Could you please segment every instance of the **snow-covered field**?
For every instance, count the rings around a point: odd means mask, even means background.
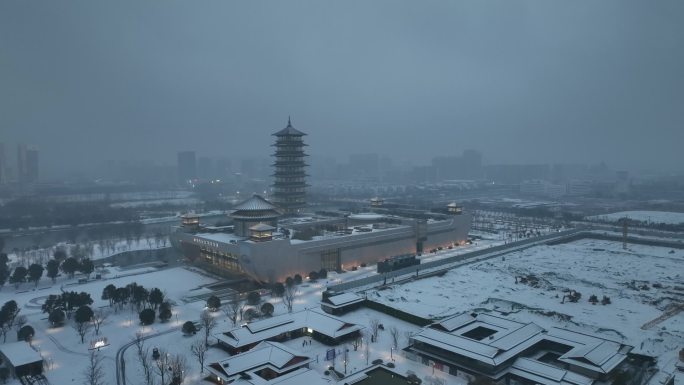
[[[369,298],[427,318],[438,318],[475,309],[499,310],[523,321],[534,321],[543,326],[562,326],[587,328],[625,341],[638,351],[659,356],[673,354],[675,349],[684,343],[684,312],[645,330],[641,327],[678,303],[684,303],[684,250],[635,245],[630,245],[623,251],[621,243],[592,240],[582,240],[566,244],[551,246],[539,246],[509,254],[502,258],[480,262],[449,271],[443,276],[420,280],[379,291],[375,290],[369,293]],[[578,303],[560,303],[567,290],[575,290],[583,294]],[[612,303],[608,305],[592,305],[588,300],[593,293],[600,301],[604,295],[609,297]],[[516,277],[528,277],[528,283],[516,283]],[[531,274],[538,280],[536,285],[529,284]]]
[[[624,211],[619,212],[588,217],[587,219],[612,222],[616,222],[622,218],[626,217],[633,220],[649,223],[660,224],[680,224],[684,223],[684,213],[676,212],[654,211]]]

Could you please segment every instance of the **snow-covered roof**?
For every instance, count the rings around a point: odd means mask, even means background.
[[[356,214],[352,214],[347,217],[350,219],[362,220],[366,221],[379,220],[385,218],[385,216],[381,214],[371,213],[360,213]]]
[[[331,304],[336,307],[344,306],[363,301],[365,297],[362,297],[354,293],[343,293],[343,294],[332,296],[325,301],[330,303],[328,304],[324,304],[329,306]]]
[[[525,378],[539,384],[548,385],[590,385],[594,382],[591,378],[551,365],[533,359],[525,358],[518,358],[507,372]]]
[[[42,361],[42,358],[39,353],[32,349],[28,343],[22,341],[20,342],[8,343],[0,346],[0,351],[7,359],[13,367],[15,367],[28,364]]]
[[[317,311],[313,309],[306,309],[298,312],[285,314],[258,321],[217,333],[214,336],[223,343],[235,348],[249,345],[272,338],[281,334],[304,328],[308,328],[332,338],[338,338],[365,328],[357,324],[349,323],[337,317]]]
[[[301,354],[277,342],[264,341],[260,343],[252,349],[248,351],[217,362],[209,367],[215,372],[219,372],[216,367],[220,367],[221,373],[227,377],[235,376],[248,371],[258,370],[267,366],[278,373],[282,370],[290,370],[294,367],[304,365],[311,361],[310,357]]]
[[[237,211],[247,211],[270,210],[276,210],[276,206],[272,204],[268,201],[255,193],[252,197],[233,207],[234,212]]]
[[[565,329],[555,328],[551,328],[548,333],[549,339],[572,346],[573,348],[561,356],[558,360],[565,362],[574,364],[592,370],[607,373],[612,370],[626,358],[626,353],[630,351],[632,347],[601,337],[582,332]]]
[[[225,243],[229,243],[234,242],[241,240],[245,240],[245,237],[238,236],[233,233],[198,233],[193,235],[194,237],[201,238],[207,240]]]
[[[250,227],[249,230],[258,231],[272,231],[276,229],[276,228],[267,224],[261,223],[255,225]]]
[[[329,379],[327,379],[320,374],[313,370],[305,368],[300,368],[293,371],[270,380],[266,380],[258,375],[251,376],[251,378],[239,378],[230,384],[233,385],[299,385],[303,384],[310,385],[326,385],[330,383]]]
[[[562,344],[571,348],[557,360],[564,362],[571,363],[599,373],[608,373],[623,361],[631,347],[600,337],[581,332],[557,328],[552,328],[548,331],[533,323],[523,323],[488,314],[474,313],[470,314],[466,313],[447,318],[424,329],[412,338],[416,341],[438,347],[454,354],[467,357],[496,366],[520,354],[537,343],[546,340]],[[576,385],[587,385],[582,383],[582,379],[577,379]],[[531,364],[522,364],[529,369]],[[536,366],[535,370],[543,367]],[[525,370],[522,366],[518,370]]]

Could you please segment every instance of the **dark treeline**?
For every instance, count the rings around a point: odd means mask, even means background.
[[[31,227],[45,227],[64,225],[75,226],[81,224],[121,221],[125,222],[139,220],[137,210],[129,208],[111,208],[108,203],[102,202],[72,203],[52,203],[42,202],[25,199],[19,199],[9,202],[0,208],[0,222],[3,228],[8,228],[15,230]]]

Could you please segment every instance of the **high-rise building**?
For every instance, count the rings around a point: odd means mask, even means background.
[[[38,152],[36,148],[23,144],[19,144],[17,154],[17,176],[20,183],[31,183],[38,180],[39,163]]]
[[[6,161],[4,143],[0,143],[0,184],[8,183],[7,182],[8,177],[7,174],[7,165]]]
[[[273,134],[277,138],[274,146],[276,149],[274,154],[275,160],[273,164],[275,170],[273,175],[274,179],[272,201],[284,211],[284,214],[294,214],[299,212],[302,208],[306,206],[306,178],[305,167],[308,166],[303,159],[307,156],[304,152],[304,147],[303,136],[306,134],[294,128],[291,123],[289,118],[287,127]]]
[[[197,174],[198,178],[205,180],[214,179],[213,159],[206,157],[199,157],[197,160]]]
[[[178,181],[179,185],[184,185],[188,183],[188,181],[197,178],[196,167],[196,159],[194,151],[183,151],[178,153],[177,161]]]

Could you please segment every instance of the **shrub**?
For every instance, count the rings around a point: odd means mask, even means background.
[[[274,307],[271,303],[267,302],[265,302],[261,307],[260,309],[262,314],[265,316],[269,317],[272,316],[272,315],[274,311]]]
[[[49,315],[48,319],[50,323],[54,326],[61,325],[65,320],[66,316],[64,312],[60,309],[54,309]]]
[[[139,313],[139,318],[140,320],[142,325],[149,325],[153,323],[156,317],[156,315],[153,309],[147,308],[146,308]]]
[[[221,306],[221,300],[217,296],[213,295],[207,299],[207,306],[210,311],[217,311]]]
[[[195,324],[191,321],[186,321],[182,326],[182,331],[183,333],[188,335],[192,334],[194,335],[197,331]]]
[[[244,312],[243,317],[245,320],[250,321],[255,318],[259,316],[258,315],[257,311],[253,308],[249,308]]]
[[[298,285],[302,283],[302,276],[300,274],[296,274],[294,277],[294,283]]]
[[[285,287],[283,283],[278,282],[274,284],[272,290],[272,295],[276,297],[282,297],[285,291]]]
[[[253,306],[259,304],[259,303],[261,300],[260,294],[258,292],[254,291],[248,294],[247,299],[248,304],[253,305]]]
[[[163,322],[165,322],[172,318],[172,312],[170,304],[168,302],[164,302],[160,307],[159,312],[159,319]]]
[[[28,342],[32,339],[35,334],[35,332],[33,328],[29,325],[24,325],[17,333],[17,339],[20,341],[24,341]]]
[[[308,276],[309,280],[312,281],[316,281],[318,278],[318,272],[314,271],[311,271]]]
[[[327,277],[328,272],[327,271],[325,268],[322,268],[318,273],[319,280],[320,279],[326,279]]]
[[[375,365],[382,364],[383,362],[383,360],[381,359],[376,359],[372,361],[372,364]]]

